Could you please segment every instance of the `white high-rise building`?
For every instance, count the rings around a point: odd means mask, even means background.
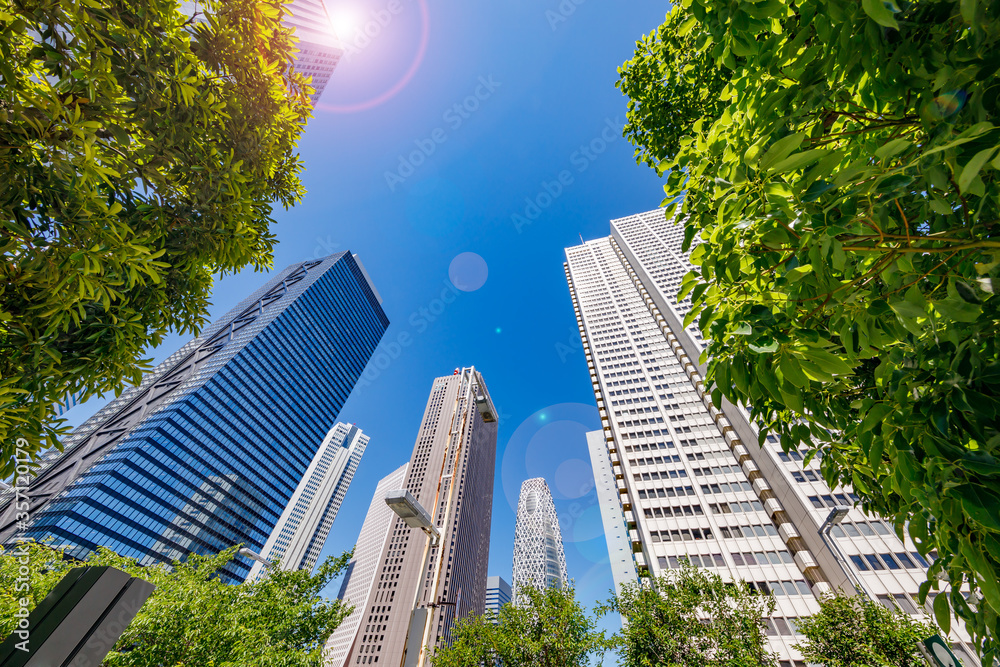
[[[314,92],[309,98],[314,104],[318,101],[345,51],[335,30],[323,0],[290,0],[283,6],[284,14],[281,22],[287,27],[292,28],[298,41],[296,47],[298,51],[293,58],[295,70],[310,77]],[[197,0],[181,0],[181,11],[190,16],[197,16],[202,10]]]
[[[773,437],[758,448],[757,431],[744,409],[728,404],[716,410],[702,384],[703,370],[696,364],[704,345],[699,330],[681,326],[690,301],[676,302],[681,279],[692,268],[681,249],[683,227],[667,220],[662,209],[611,221],[611,235],[566,249],[566,272],[604,431],[588,435],[596,478],[605,477],[608,464],[615,476],[616,492],[598,494],[605,523],[613,526],[608,543],[612,564],[634,579],[641,576],[658,576],[687,558],[696,565],[712,569],[728,580],[741,580],[776,598],[776,612],[767,622],[769,649],[779,654],[783,667],[803,664],[793,645],[796,641],[795,619],[818,611],[816,597],[836,589],[853,592],[855,579],[880,603],[918,614],[916,596],[928,565],[910,542],[900,542],[889,525],[852,508],[843,523],[833,528],[833,539],[848,558],[845,564],[826,545],[818,531],[834,506],[852,506],[855,498],[850,489],[829,489],[818,472],[818,461],[804,468],[800,456],[784,454]],[[965,635],[952,632],[952,646],[967,665],[976,665]],[[632,558],[622,558],[616,535],[622,525],[627,529]]]
[[[381,554],[395,515],[385,501],[387,492],[403,487],[410,463],[406,463],[379,481],[376,488],[355,547],[354,553],[344,577],[338,597],[354,606],[355,611],[340,624],[329,638],[324,650],[324,666],[329,667],[343,667],[350,649],[356,645],[364,616],[363,608],[373,588]]]
[[[567,568],[558,517],[549,487],[543,477],[524,480],[521,487],[516,519],[512,569],[513,589],[513,600],[517,602],[520,593],[527,588],[542,589],[553,586],[561,587],[567,584]]]
[[[282,20],[285,25],[294,28],[298,43],[298,52],[295,56],[295,69],[301,73],[312,78],[312,85],[315,91],[310,97],[313,103],[318,101],[345,51],[335,31],[323,0],[292,0],[285,5],[286,14]]]
[[[627,526],[622,512],[616,473],[613,467],[603,431],[593,431],[586,434],[595,482],[595,486],[609,555],[609,561],[616,592],[620,591],[622,584],[635,581],[637,569]]]
[[[287,570],[312,569],[317,560],[369,441],[369,437],[354,425],[337,423],[328,433],[291,498],[260,554],[264,559],[272,561],[280,559],[282,568]],[[250,572],[249,579],[257,578],[264,567],[261,562],[256,562]]]

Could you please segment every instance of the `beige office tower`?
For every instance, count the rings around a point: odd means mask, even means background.
[[[370,596],[390,529],[395,515],[384,500],[387,492],[404,487],[409,463],[406,463],[379,481],[377,485],[354,549],[354,553],[344,577],[338,597],[354,607],[355,611],[342,622],[327,641],[324,653],[324,664],[336,667],[342,667],[351,648],[355,643],[362,625],[363,614],[361,613]]]
[[[766,623],[770,650],[778,653],[783,667],[804,664],[792,645],[797,641],[795,619],[818,611],[817,596],[836,589],[856,591],[855,580],[880,602],[917,615],[916,593],[928,567],[912,544],[900,542],[889,525],[854,508],[833,531],[834,544],[847,556],[842,560],[828,548],[818,532],[834,506],[853,506],[851,489],[830,489],[819,475],[817,461],[804,468],[800,456],[784,454],[773,437],[761,448],[747,412],[728,403],[722,411],[713,407],[702,383],[703,369],[696,364],[704,344],[697,329],[681,326],[691,302],[675,300],[682,277],[692,268],[682,250],[683,227],[665,219],[662,209],[611,221],[611,235],[566,249],[566,273],[603,426],[604,451],[599,451],[595,434],[588,435],[596,470],[606,469],[609,458],[618,493],[598,493],[605,524],[626,529],[633,558],[622,558],[617,542],[608,542],[617,581],[623,576],[659,576],[685,557],[729,580],[742,580],[776,598],[776,612]],[[975,664],[965,635],[952,634],[953,647],[968,667]]]
[[[457,619],[484,612],[486,591],[497,432],[497,414],[482,377],[474,368],[468,367],[434,381],[404,482],[397,488],[407,489],[428,512],[441,534],[440,541],[425,554],[429,538],[420,530],[409,527],[393,515],[377,557],[374,579],[365,599],[355,600],[358,627],[354,633],[335,633],[327,645],[328,665],[400,665],[406,645],[413,651],[424,645],[420,664],[430,665],[428,657],[434,648],[449,641],[451,627]],[[421,610],[416,617],[427,617],[407,644],[408,632],[415,607]],[[343,655],[339,662],[332,662],[333,655]],[[381,500],[376,493],[372,506]],[[361,536],[368,532],[367,520]]]

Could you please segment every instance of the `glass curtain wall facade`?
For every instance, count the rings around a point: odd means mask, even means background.
[[[324,545],[370,439],[354,425],[337,423],[328,433],[260,554],[266,561],[280,561],[282,569],[289,570],[305,569],[312,570]],[[249,578],[256,578],[264,569],[262,562],[255,562]]]
[[[389,324],[379,300],[357,258],[344,251],[324,259],[291,265],[145,377],[141,383],[110,403],[66,438],[64,454],[41,469],[30,485],[32,522],[20,536],[67,547],[69,555],[82,558],[101,545],[145,563],[167,562],[191,553],[213,553],[238,543],[260,552],[330,427]],[[244,581],[253,562],[238,556],[223,570],[226,581]],[[14,538],[12,503],[3,514],[4,542]]]
[[[550,490],[544,478],[533,478],[523,482],[521,487],[516,518],[512,572],[514,601],[520,601],[519,597],[526,588],[542,589],[553,586],[562,587],[567,584],[567,572],[565,555],[558,518]]]
[[[685,558],[730,580],[744,580],[759,591],[776,597],[777,609],[767,625],[770,649],[778,653],[785,667],[802,662],[796,649],[796,618],[817,612],[816,597],[835,589],[855,591],[843,567],[817,533],[833,505],[852,505],[855,497],[849,488],[829,489],[818,474],[817,462],[803,470],[800,457],[785,455],[773,441],[757,447],[756,430],[743,410],[728,404],[718,411],[705,393],[697,360],[705,344],[698,330],[681,326],[690,303],[676,300],[681,278],[692,268],[681,249],[684,230],[657,210],[612,221],[610,236],[567,249],[566,272],[603,425],[604,444],[616,479],[617,499],[602,499],[602,512],[617,512],[629,535],[638,576],[657,576]],[[915,598],[927,565],[882,522],[853,508],[843,528],[833,531],[874,597],[884,604],[918,614]]]
[[[512,590],[509,583],[499,576],[491,576],[487,578],[486,599],[485,609],[487,614],[491,614],[494,618],[498,617],[501,607],[511,602],[512,598]]]

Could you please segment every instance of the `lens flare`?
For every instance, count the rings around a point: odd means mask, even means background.
[[[962,109],[969,95],[964,90],[956,90],[943,93],[932,100],[929,104],[928,112],[931,117],[940,120],[950,120],[956,116]]]
[[[336,113],[355,113],[368,110],[378,106],[391,99],[407,86],[418,70],[424,58],[429,41],[430,31],[428,6],[426,0],[418,0],[421,17],[420,40],[416,53],[407,71],[391,86],[380,94],[358,103],[338,105],[318,102],[314,109]],[[338,29],[338,34],[342,37],[350,32],[341,33]],[[357,23],[352,29],[357,28]]]
[[[330,11],[330,20],[337,38],[342,41],[355,32],[361,26],[361,19],[359,14],[355,9],[348,7],[340,7]]]
[[[449,265],[449,279],[456,288],[465,292],[472,292],[478,290],[486,283],[488,276],[488,266],[484,259],[479,255],[473,252],[463,252],[455,257]]]

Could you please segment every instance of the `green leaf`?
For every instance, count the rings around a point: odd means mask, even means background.
[[[752,334],[753,330],[750,324],[744,322],[739,324],[734,328],[730,330],[730,334],[737,335],[747,336]]]
[[[925,309],[909,301],[904,299],[889,304],[889,306],[895,313],[901,317],[911,319],[921,317],[926,317]]]
[[[961,551],[969,560],[978,576],[977,580],[987,602],[995,611],[1000,612],[1000,583],[998,583],[998,573],[995,568],[991,567],[987,558],[979,549],[967,541],[963,539]]]
[[[848,375],[853,374],[853,367],[840,357],[822,349],[807,346],[796,347],[796,351],[813,362],[824,371],[833,375]]]
[[[993,530],[1000,532],[1000,497],[971,484],[964,484],[953,489],[952,493],[959,497],[963,509],[973,520]]]
[[[802,371],[798,362],[791,353],[781,354],[779,362],[779,367],[785,379],[797,387],[802,388],[809,388],[810,382]]]
[[[782,395],[778,385],[777,379],[774,373],[771,369],[769,363],[757,363],[755,367],[757,377],[768,392],[775,400],[782,401]]]
[[[950,608],[947,595],[946,593],[940,593],[934,598],[933,607],[934,614],[938,624],[945,634],[949,633],[951,628],[950,621],[951,621]]]
[[[882,160],[896,155],[914,145],[912,142],[903,138],[897,138],[885,144],[875,152],[875,156]]]
[[[882,460],[885,444],[884,440],[880,438],[876,438],[872,445],[869,455],[869,462],[871,466],[873,475],[878,479],[879,471],[882,464]]]
[[[680,37],[686,36],[697,24],[697,20],[695,16],[691,16],[678,28],[677,35]]]
[[[935,212],[942,215],[949,215],[953,213],[953,210],[946,200],[936,195],[934,195],[930,202],[930,207]]]
[[[997,149],[995,146],[979,152],[969,161],[963,169],[958,179],[959,188],[962,193],[966,193],[973,181],[990,158]]]
[[[820,196],[836,187],[833,182],[822,180],[818,180],[811,184],[802,195],[802,200],[807,203],[816,201]]]
[[[759,161],[758,168],[763,171],[767,171],[774,165],[782,161],[798,148],[806,137],[806,133],[797,133],[782,138],[775,142],[764,154]]]
[[[881,0],[862,0],[862,6],[866,14],[873,20],[880,25],[887,27],[898,29],[899,25],[892,13]]]
[[[893,412],[893,406],[883,403],[878,403],[870,409],[863,419],[858,429],[858,433],[864,433],[869,431],[882,422],[885,417]]]
[[[796,153],[780,161],[769,169],[769,173],[785,173],[806,167],[826,156],[831,152],[829,149],[813,149]],[[768,157],[765,155],[763,162]]]
[[[791,269],[785,273],[785,277],[792,283],[796,282],[806,275],[812,273],[813,269],[812,264],[805,264]]]
[[[981,306],[976,304],[969,303],[957,296],[941,300],[932,302],[933,307],[946,318],[960,322],[972,322],[976,321],[981,313]]]
[[[975,22],[977,1],[975,0],[960,0],[960,11],[964,21],[970,25]]]

